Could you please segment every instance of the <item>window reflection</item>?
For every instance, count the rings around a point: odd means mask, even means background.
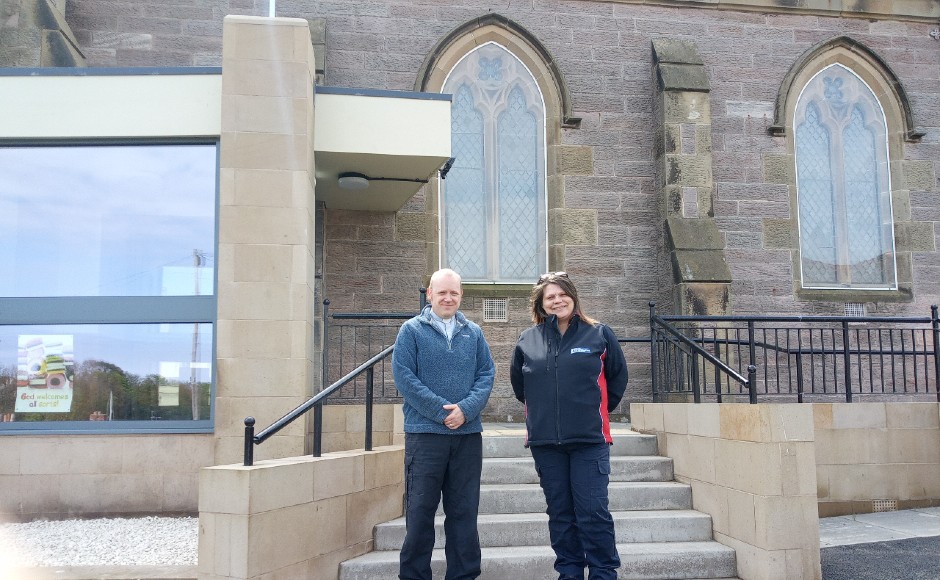
[[[69,421],[132,421],[205,420],[210,419],[212,324],[206,324],[101,324],[97,325],[17,326],[0,326],[0,419],[4,422]]]
[[[213,278],[216,178],[216,145],[163,145],[0,147],[0,271],[11,273],[0,277],[0,296],[19,297],[60,296],[155,296],[213,294]]]

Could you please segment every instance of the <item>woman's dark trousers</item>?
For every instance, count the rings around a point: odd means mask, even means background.
[[[546,499],[551,543],[556,555],[555,568],[561,579],[575,578],[584,579],[584,567],[589,567],[589,580],[616,580],[620,560],[616,545],[613,519],[609,512],[608,489],[610,466],[609,446],[605,443],[592,444],[544,445],[530,447]]]

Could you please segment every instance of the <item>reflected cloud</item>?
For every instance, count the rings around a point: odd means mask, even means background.
[[[217,166],[215,145],[147,145],[143,146],[10,147],[0,149],[0,210],[0,267],[15,274],[0,280],[0,294],[10,296],[109,295],[160,295],[163,267],[192,264],[194,249],[211,257],[214,240]]]

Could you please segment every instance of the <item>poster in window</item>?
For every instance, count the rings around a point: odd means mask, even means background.
[[[19,335],[18,341],[17,388],[15,413],[65,413],[70,411],[73,393],[73,335]]]

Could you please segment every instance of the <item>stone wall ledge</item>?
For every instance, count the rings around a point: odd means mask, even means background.
[[[720,10],[757,11],[768,13],[805,14],[838,17],[867,18],[880,18],[889,17],[900,20],[908,20],[935,23],[940,16],[940,4],[932,0],[882,0],[876,3],[865,3],[854,0],[665,0],[611,0],[619,4],[639,4],[678,7],[695,7]]]

